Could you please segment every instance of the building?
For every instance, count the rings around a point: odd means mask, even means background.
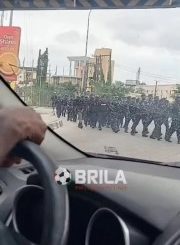
[[[106,48],[102,48],[100,49],[96,49],[94,55],[95,61],[94,59],[95,67],[95,73],[96,81],[103,79],[106,83],[107,81],[111,82],[113,81],[114,69],[114,62],[112,59],[112,49]]]
[[[18,76],[17,77],[17,82],[20,84],[27,84],[32,83],[33,85],[36,81],[37,77],[37,68],[29,67],[20,67],[20,72]]]
[[[59,84],[68,83],[70,82],[71,84],[81,86],[82,79],[74,76],[63,76],[55,75],[51,77],[51,84],[57,85]]]
[[[87,82],[87,87],[90,80],[92,79],[97,82],[97,81],[104,80],[106,83],[107,81],[111,82],[113,81],[114,71],[114,62],[111,58],[112,54],[112,50],[108,48],[102,48],[100,49],[96,49],[94,54],[93,57],[77,56],[71,56],[67,57],[69,61],[69,77],[73,76],[81,79],[83,84],[83,80],[86,76]]]
[[[79,56],[70,56],[68,57],[67,57],[69,61],[69,76],[73,76],[79,78],[81,78],[82,79],[84,74],[85,64],[87,63],[88,65],[90,58],[91,57]]]
[[[166,84],[162,85],[158,84],[160,85],[157,84],[157,87],[154,83],[154,85],[140,85],[136,86],[135,91],[138,93],[141,89],[141,93],[143,93],[148,96],[149,94],[153,94],[155,96],[159,96],[159,98],[165,98],[169,100],[172,100],[173,96],[174,95],[177,88],[177,84]]]
[[[126,80],[126,84],[125,82],[126,86],[135,86],[139,85],[139,81],[135,80]]]

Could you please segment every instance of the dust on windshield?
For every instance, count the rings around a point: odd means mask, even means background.
[[[96,153],[165,162],[178,162],[180,158],[180,49],[179,41],[180,37],[180,9],[158,9],[156,10],[108,10],[74,11],[1,11],[0,42],[0,54],[1,60],[0,71],[16,92],[25,102],[41,114],[46,123],[56,132],[72,144],[86,152]]]

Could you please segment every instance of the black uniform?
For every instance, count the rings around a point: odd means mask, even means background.
[[[56,103],[56,113],[58,118],[60,118],[61,114],[61,109],[62,101],[60,97],[58,96]]]
[[[124,130],[127,134],[128,132],[128,127],[131,120],[131,116],[130,112],[129,107],[131,103],[131,99],[129,96],[126,101],[124,103],[125,115],[125,119]]]
[[[112,101],[111,108],[111,125],[112,131],[116,133],[119,132],[119,125],[118,121],[119,111],[119,105],[118,101],[114,101],[113,103]]]
[[[89,123],[89,99],[87,98],[85,98],[83,102],[83,116],[84,124],[86,127]]]
[[[118,121],[119,129],[121,127],[122,129],[123,125],[126,112],[126,106],[124,100],[123,99],[119,101],[119,110]]]
[[[70,121],[68,120],[73,121],[73,101],[71,100],[69,100],[67,104],[67,120]]]
[[[105,122],[107,114],[107,105],[105,101],[101,100],[97,103],[97,118],[98,126],[99,130],[102,130],[102,128],[105,124]]]
[[[166,132],[165,140],[171,142],[170,139],[173,133],[176,132],[177,136],[178,144],[180,144],[180,98],[178,97],[175,102],[172,106],[172,111],[171,109],[172,117],[172,121],[171,126],[167,133]]]
[[[90,126],[93,128],[95,128],[97,123],[98,116],[97,115],[98,104],[98,100],[97,99],[95,100],[96,99],[91,99],[89,106],[89,114]]]
[[[51,97],[51,101],[53,110],[53,112],[56,106],[57,99],[57,95],[55,94]]]
[[[132,128],[131,135],[135,135],[137,133],[136,128],[138,125],[141,119],[141,114],[140,101],[138,100],[136,100],[132,106],[131,104],[131,108],[132,118],[133,124],[131,130]]]
[[[67,101],[68,103],[67,97],[66,97],[62,99],[61,112],[63,117],[67,116],[66,115],[67,105]]]
[[[148,132],[149,134],[148,129],[148,127],[153,120],[153,100],[145,100],[143,101],[142,102],[142,120],[143,128],[142,135],[143,137],[147,137]]]

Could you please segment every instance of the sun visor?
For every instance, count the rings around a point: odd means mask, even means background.
[[[26,10],[59,9],[76,9],[80,10],[91,9],[133,9],[154,8],[171,8],[180,7],[180,0],[2,0],[4,1],[0,1],[0,10],[23,10],[28,9]]]

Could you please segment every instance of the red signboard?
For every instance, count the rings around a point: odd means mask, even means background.
[[[0,72],[7,81],[15,81],[17,80],[17,76],[20,70],[19,68],[20,64],[19,59],[19,53],[20,39],[21,31],[20,27],[7,27],[4,26],[0,27]]]

